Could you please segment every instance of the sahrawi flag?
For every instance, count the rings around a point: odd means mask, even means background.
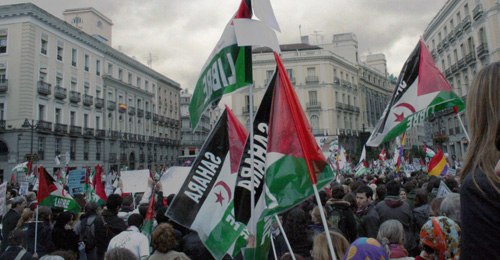
[[[165,214],[178,223],[197,232],[200,238],[215,259],[222,259],[227,252],[234,257],[245,244],[248,233],[246,226],[235,221],[233,200],[239,160],[247,135],[246,131],[243,126],[230,111],[226,108],[206,140],[198,156],[193,163],[191,170],[180,190]]]
[[[65,191],[60,183],[56,182],[52,176],[41,166],[39,168],[39,183],[37,199],[40,206],[47,206],[53,208],[61,209],[78,213],[80,212],[80,207],[67,191]]]
[[[443,75],[435,65],[434,61],[422,39],[421,39],[412,53],[406,62],[398,78],[397,86],[391,100],[382,117],[377,124],[372,134],[367,142],[367,146],[377,146],[390,140],[403,133],[408,129],[424,121],[431,114],[452,107],[457,106],[460,111],[464,109],[465,105],[462,99],[456,94],[455,94]]]
[[[107,200],[107,196],[102,181],[102,169],[103,168],[98,165],[96,166],[94,174],[88,177],[90,181],[90,182],[87,186],[87,197],[88,201],[94,201],[100,206],[105,204]]]
[[[256,221],[256,227],[249,226],[249,230],[255,230],[256,238],[255,259],[266,259],[270,247],[271,227],[274,214],[284,211],[308,198],[315,193],[312,185],[317,185],[319,189],[329,183],[334,177],[333,173],[315,139],[310,126],[291,83],[280,57],[275,53],[277,68],[260,105],[253,125],[254,133],[254,164],[251,165],[249,146],[247,142],[238,174],[237,185],[235,195],[235,208],[236,220],[250,224]],[[252,166],[254,168],[255,208],[254,216],[250,216],[251,198],[251,183],[250,170]]]
[[[207,60],[202,69],[195,88],[189,108],[190,117],[193,129],[195,129],[203,112],[212,104],[217,104],[223,95],[227,94],[246,86],[252,84],[252,69],[251,46],[238,46],[234,27],[233,23],[233,19],[251,18],[252,14],[251,4],[251,0],[242,0],[239,9],[227,25],[219,41]]]
[[[356,176],[359,177],[367,173],[368,169],[367,163],[366,160],[366,149],[364,145],[363,147],[362,154],[361,154],[359,163],[358,164],[355,169]]]
[[[18,175],[20,174],[24,176],[28,174],[29,172],[30,162],[25,162],[20,164],[19,164],[12,168],[11,174],[11,181],[12,183],[16,182],[16,176],[20,176]]]

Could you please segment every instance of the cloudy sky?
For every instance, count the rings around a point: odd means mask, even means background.
[[[62,12],[66,9],[84,7],[94,7],[113,21],[113,47],[121,49],[125,54],[135,57],[146,65],[149,52],[153,57],[153,68],[181,84],[182,88],[194,89],[194,85],[203,64],[218,40],[226,24],[239,6],[240,0],[33,0],[31,2],[62,19]],[[300,42],[299,24],[303,35],[310,35],[310,41],[313,45],[316,41],[315,31],[319,31],[318,44],[331,42],[334,34],[350,32],[356,33],[361,56],[371,53],[384,53],[388,61],[388,69],[390,73],[399,74],[401,67],[429,23],[447,0],[270,0],[282,32],[277,34],[281,44]],[[2,4],[20,3],[26,1],[12,0],[2,0]]]

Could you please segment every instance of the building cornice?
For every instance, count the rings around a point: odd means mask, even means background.
[[[349,67],[353,70],[357,70],[357,69],[356,65],[349,62],[345,60],[339,59],[337,57],[330,55],[319,55],[315,56],[310,56],[290,57],[286,57],[282,58],[284,63],[291,62],[317,61],[319,60],[322,61],[331,61],[347,67]],[[274,64],[276,60],[269,58],[271,59],[265,60],[261,60],[253,61],[253,64],[262,65]]]
[[[426,40],[430,39],[428,38],[433,35],[435,30],[440,28],[438,27],[443,24],[445,19],[448,18],[451,11],[454,8],[460,3],[460,0],[448,0],[443,7],[439,10],[437,14],[431,21],[425,30],[423,36],[425,40]],[[460,22],[462,21],[457,21]],[[453,29],[455,28],[450,28]]]
[[[21,4],[5,5],[0,7],[0,19],[25,16],[30,16],[71,37],[109,56],[141,71],[142,72],[148,74],[156,80],[160,80],[172,86],[180,88],[180,84],[139,62],[133,59],[119,51],[91,36],[42,9],[31,3],[25,3]]]

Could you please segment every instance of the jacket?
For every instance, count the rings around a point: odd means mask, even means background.
[[[109,242],[112,238],[120,233],[125,230],[126,230],[127,226],[123,220],[119,218],[116,214],[108,210],[104,210],[101,215],[101,217],[98,217],[95,221],[96,240],[96,244],[98,259],[102,259],[108,247]]]
[[[404,231],[404,244],[405,248],[411,249],[415,247],[415,241],[413,237],[410,232],[412,230],[410,229],[412,221],[412,214],[410,206],[406,202],[392,198],[395,196],[386,196],[385,200],[376,206],[376,210],[379,215],[380,219],[380,223],[384,223],[387,219],[388,220],[394,219],[399,221],[403,225]]]
[[[11,208],[5,215],[2,220],[2,234],[3,240],[1,244],[1,250],[2,254],[6,250],[8,243],[7,243],[10,232],[14,230],[16,228],[19,218],[20,220],[21,214],[15,210]]]
[[[329,200],[327,204],[328,215],[327,218],[335,229],[338,229],[345,237],[350,243],[354,242],[357,236],[356,223],[354,215],[352,211],[348,202],[344,201]]]
[[[460,191],[461,213],[461,230],[460,253],[460,259],[500,259],[500,248],[497,243],[500,239],[500,203],[500,195],[494,188],[487,178],[485,173],[476,169],[473,179],[473,173],[469,173],[462,182]],[[478,189],[474,181],[477,183],[481,190]]]
[[[51,226],[39,221],[37,226],[35,222],[30,222],[26,225],[28,226],[26,234],[27,238],[26,243],[26,247],[27,251],[33,254],[34,253],[35,227],[38,226],[37,235],[37,241],[36,250],[39,257],[41,257],[54,251],[54,245],[52,239],[52,230]]]
[[[378,229],[380,224],[380,221],[379,216],[374,206],[373,205],[369,205],[367,209],[362,213],[358,215],[358,219],[359,219],[358,223],[357,232],[357,237],[365,237],[376,238],[378,233]]]

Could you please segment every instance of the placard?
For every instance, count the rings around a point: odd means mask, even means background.
[[[171,194],[177,194],[184,183],[186,179],[189,174],[191,167],[171,167],[161,176],[160,181],[162,184],[164,198]]]
[[[24,196],[28,194],[29,188],[29,182],[21,182],[20,184],[19,191],[19,195]]]
[[[70,195],[79,194],[83,194],[85,191],[86,171],[85,169],[81,169],[77,170],[72,170],[69,172],[68,183]]]
[[[149,169],[145,170],[122,171],[121,170],[120,177],[121,181],[122,179],[123,189],[122,191],[125,193],[144,192],[148,189],[148,180],[150,177]]]

